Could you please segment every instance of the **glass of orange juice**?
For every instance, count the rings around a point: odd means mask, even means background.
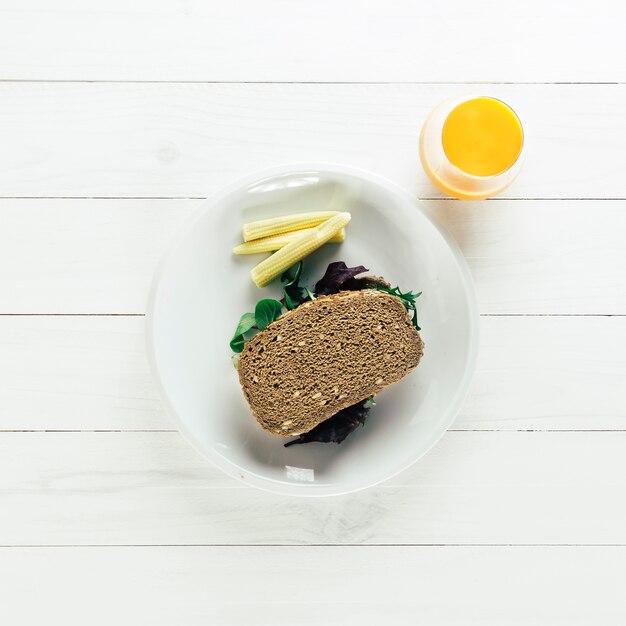
[[[502,101],[491,97],[471,95],[464,95],[444,101],[433,110],[425,122],[420,137],[420,159],[429,178],[444,193],[462,199],[477,200],[496,195],[513,182],[521,168],[523,158],[524,136],[522,125],[516,113]]]

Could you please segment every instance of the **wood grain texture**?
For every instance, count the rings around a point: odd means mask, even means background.
[[[481,344],[475,376],[466,401],[452,428],[459,429],[501,429],[508,430],[543,429],[622,430],[626,429],[626,398],[622,383],[626,378],[626,317],[482,317],[481,322]]]
[[[473,277],[481,312],[493,314],[626,314],[626,290],[622,286],[626,270],[626,250],[621,233],[626,229],[626,202],[577,201],[547,202],[536,201],[464,203],[449,201],[426,201],[436,219],[452,233],[467,260]]]
[[[4,227],[0,232],[0,280],[7,286],[0,295],[0,313],[144,313],[150,283],[159,259],[165,251],[173,233],[200,204],[198,200],[177,201],[143,200],[84,200],[0,200],[0,219]]]
[[[308,160],[342,162],[384,175],[420,197],[441,197],[422,171],[417,150],[420,129],[428,113],[441,100],[460,93],[475,92],[502,98],[518,110],[525,128],[526,161],[520,177],[502,197],[523,198],[626,198],[626,164],[624,111],[626,107],[626,85],[483,85],[209,84],[129,84],[0,82],[0,136],[10,149],[0,153],[0,196],[205,197],[248,172],[287,162]]]
[[[157,263],[173,234],[201,204],[198,200],[174,200],[0,199],[0,282],[0,313],[144,313],[149,286]],[[626,201],[529,201],[466,203],[450,200],[424,202],[436,219],[454,235],[467,259],[474,278],[481,312],[487,314],[626,314],[626,292],[622,283],[626,272],[626,248],[623,244],[623,234],[626,230]]]
[[[617,0],[585,0],[546,3],[534,0],[521,3],[514,0],[488,1],[469,6],[461,0],[445,0],[430,6],[406,0],[383,4],[375,0],[319,0],[316,4],[245,0],[227,4],[197,0],[140,0],[129,4],[120,0],[85,5],[71,0],[57,0],[52,8],[45,0],[5,0],[2,5],[0,77],[17,79],[299,81],[621,81],[626,80],[623,58],[622,29],[625,7]]]
[[[175,428],[160,400],[151,379],[145,354],[142,317],[0,316],[0,430],[158,430]],[[622,386],[626,373],[626,317],[520,317],[482,317],[481,346],[475,377],[468,398],[452,428],[456,430],[622,430],[626,429],[626,406]]]
[[[0,545],[143,544],[626,544],[626,503],[620,495],[626,487],[626,432],[531,432],[448,432],[437,446],[414,467],[381,486],[348,496],[322,499],[282,497],[244,486],[199,457],[177,433],[0,433],[0,491],[3,505],[0,523]]]
[[[625,548],[600,547],[394,547],[380,548],[318,547],[226,548],[221,547],[88,548],[0,549],[0,585],[11,590],[0,605],[0,619],[15,626],[28,626],[49,621],[51,615],[61,615],[68,626],[90,623],[95,625],[128,624],[157,626],[222,624],[245,625],[272,626],[292,625],[367,626],[383,623],[406,626],[419,622],[435,626],[555,624],[621,626],[626,619],[622,593],[626,578],[624,566]]]
[[[149,370],[145,349],[143,317],[98,317],[90,316],[50,317],[28,316],[22,317],[0,316],[0,377],[3,383],[0,389],[0,429],[91,430],[175,429],[159,398]]]

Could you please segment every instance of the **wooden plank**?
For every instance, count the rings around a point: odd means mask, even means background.
[[[45,624],[51,615],[63,615],[63,624],[133,624],[203,626],[210,622],[226,625],[316,625],[340,626],[391,623],[404,626],[418,621],[432,625],[507,625],[550,624],[622,626],[626,618],[622,592],[625,583],[624,548],[592,547],[394,547],[308,547],[236,548],[214,547],[102,548],[16,548],[0,550],[0,581],[5,592],[0,609],[4,624]]]
[[[243,0],[227,4],[189,0],[182,5],[174,0],[139,0],[130,5],[120,0],[86,5],[69,0],[56,1],[53,11],[45,0],[4,0],[2,10],[0,77],[6,78],[49,80],[54,79],[113,80],[364,81],[624,81],[622,30],[624,7],[616,0],[580,0],[574,3],[505,0],[469,7],[461,0],[445,0],[429,6],[405,0],[383,4],[376,0],[320,1],[314,4]]]
[[[626,228],[626,202],[573,201],[553,202],[494,202],[468,203],[448,201],[429,201],[425,204],[431,208],[435,217],[453,234],[469,264],[476,288],[481,313],[494,314],[626,314],[626,290],[622,286],[626,270],[626,250],[621,235]]]
[[[158,260],[164,252],[174,232],[199,205],[199,200],[46,200],[0,200],[0,279],[5,287],[0,294],[0,313],[144,313],[149,286]]]
[[[2,494],[1,545],[143,544],[615,544],[626,545],[626,503],[620,495],[626,487],[626,433],[620,432],[498,432],[451,432],[414,467],[384,485],[344,497],[320,499],[282,497],[246,487],[205,462],[175,433],[0,433],[0,490]]]
[[[626,377],[626,317],[482,317],[481,322],[481,343],[475,376],[465,404],[452,428],[459,429],[498,429],[511,430],[541,429],[626,430],[626,400],[622,384]]]
[[[0,430],[149,430],[174,429],[152,383],[145,355],[142,317],[0,316]],[[481,347],[474,382],[464,406],[452,429],[460,430],[569,430],[626,430],[626,405],[621,385],[626,375],[626,317],[482,317]]]
[[[322,161],[343,162],[385,175],[420,197],[441,197],[421,169],[417,151],[420,129],[430,110],[441,100],[460,93],[475,92],[500,97],[517,108],[526,130],[527,159],[520,177],[503,196],[518,198],[625,198],[626,134],[623,112],[626,107],[626,85],[479,85],[457,84],[438,85],[236,84],[129,84],[0,82],[0,136],[10,149],[0,154],[0,196],[205,197],[248,172],[292,161]],[[72,47],[72,58],[81,58]]]
[[[0,291],[0,313],[143,313],[154,269],[173,233],[199,205],[198,200],[124,200],[0,199],[0,279],[4,288]],[[450,200],[426,202],[436,218],[451,231],[463,250],[475,280],[481,312],[487,314],[626,314],[626,294],[621,277],[626,274],[626,249],[622,243],[626,225],[626,201],[505,201],[468,204]]]
[[[97,430],[173,429],[174,425],[169,418],[153,384],[146,357],[143,317],[78,317],[0,316],[0,377],[3,381],[0,387],[0,429]]]

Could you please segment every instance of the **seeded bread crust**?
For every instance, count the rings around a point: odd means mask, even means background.
[[[344,291],[306,303],[287,313],[247,343],[239,359],[238,372],[244,395],[255,417],[265,430],[288,437],[307,432],[339,411],[377,393],[401,379],[417,366],[423,354],[424,344],[401,301],[392,295],[371,289],[360,291]]]

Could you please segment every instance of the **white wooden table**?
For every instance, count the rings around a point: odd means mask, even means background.
[[[223,625],[513,624],[624,625],[626,614],[626,7],[619,0],[431,2],[355,0],[134,1],[1,0],[0,22],[0,625],[76,624]],[[482,317],[482,346],[472,391],[452,429],[426,458],[391,482],[351,496],[318,500],[283,498],[247,488],[209,465],[180,438],[153,389],[143,349],[143,315],[150,276],[172,233],[206,196],[251,170],[300,159],[344,162],[386,175],[423,199],[459,241],[474,275]],[[475,204],[445,199],[429,184],[417,160],[417,139],[425,114],[444,97],[469,90],[503,98],[518,110],[527,130],[527,163],[519,179],[501,198]]]

